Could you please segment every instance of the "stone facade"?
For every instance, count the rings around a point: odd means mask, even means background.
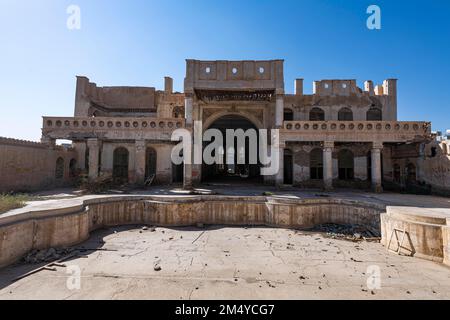
[[[435,167],[425,159],[423,151],[432,140],[430,122],[397,122],[397,80],[389,79],[374,87],[373,81],[366,81],[363,88],[358,87],[355,80],[315,80],[313,94],[303,93],[303,79],[295,80],[295,94],[285,94],[283,60],[253,61],[209,61],[187,60],[183,94],[173,92],[173,80],[166,76],[164,90],[138,87],[99,87],[84,77],[77,77],[76,97],[74,117],[44,117],[42,134],[45,141],[60,139],[71,139],[78,155],[77,162],[79,170],[88,172],[92,180],[100,176],[120,177],[132,183],[142,184],[151,176],[155,176],[154,183],[167,184],[183,181],[186,187],[217,179],[217,175],[211,178],[210,174],[219,172],[228,177],[229,171],[218,168],[207,168],[203,165],[172,165],[170,156],[173,145],[171,134],[177,127],[192,131],[194,122],[202,123],[202,130],[227,125],[233,129],[242,124],[247,128],[280,130],[280,148],[281,167],[277,175],[260,177],[258,182],[270,184],[290,184],[301,187],[319,187],[330,190],[334,187],[371,188],[378,192],[384,188],[403,188],[407,185],[436,184],[446,188],[448,179],[440,182],[429,176]]]

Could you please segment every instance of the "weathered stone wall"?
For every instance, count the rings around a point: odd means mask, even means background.
[[[67,185],[71,182],[70,167],[70,161],[77,158],[75,151],[61,147],[51,147],[45,144],[4,138],[0,138],[0,192],[23,191],[30,191],[40,189]],[[62,178],[56,179],[56,163],[58,158],[62,158],[64,161],[62,174]]]
[[[450,158],[449,147],[446,142],[433,142],[425,146],[423,159],[419,164],[421,168],[420,173],[420,177],[425,183],[430,185],[432,189],[432,192],[439,194],[450,195]]]

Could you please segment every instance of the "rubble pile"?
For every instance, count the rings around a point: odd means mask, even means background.
[[[47,249],[39,250],[35,249],[29,252],[23,259],[24,262],[28,264],[35,264],[45,262],[51,262],[62,258],[68,255],[74,251],[74,249],[70,248],[62,248],[58,249],[52,248]]]
[[[366,240],[377,240],[381,235],[379,231],[367,226],[360,225],[354,224],[338,224],[329,223],[317,225],[307,231],[320,232],[326,233],[326,236],[335,239],[344,239],[353,241]]]

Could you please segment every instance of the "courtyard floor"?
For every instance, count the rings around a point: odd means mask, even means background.
[[[420,299],[450,299],[450,269],[439,263],[387,253],[381,244],[374,242],[355,242],[329,238],[324,234],[284,229],[258,227],[247,228],[211,226],[203,228],[158,228],[154,230],[130,226],[106,229],[94,232],[89,240],[76,247],[91,249],[65,262],[66,266],[77,265],[81,271],[80,289],[71,290],[66,286],[70,275],[66,267],[60,265],[53,270],[43,270],[13,283],[13,279],[41,265],[19,264],[0,270],[0,299]],[[160,271],[155,270],[156,265],[161,267]]]

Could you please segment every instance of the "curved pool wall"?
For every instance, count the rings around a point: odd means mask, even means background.
[[[96,198],[82,201],[78,204],[66,206],[61,202],[57,208],[26,212],[0,217],[0,267],[6,266],[16,261],[31,250],[75,245],[88,239],[91,231],[101,228],[122,225],[133,225],[140,224],[170,227],[190,226],[200,224],[210,225],[261,226],[292,228],[305,228],[324,223],[346,223],[367,225],[380,231],[380,214],[385,211],[385,206],[377,203],[328,198],[294,199],[270,197],[195,196],[189,197],[123,196]]]

